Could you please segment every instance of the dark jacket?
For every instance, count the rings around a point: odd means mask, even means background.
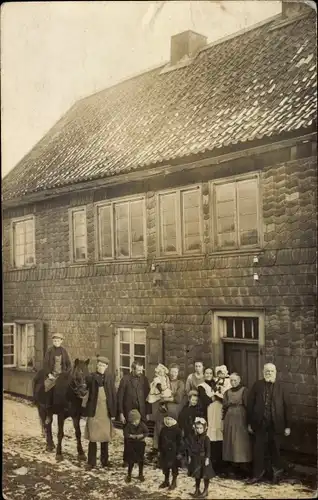
[[[194,433],[193,425],[196,417],[204,417],[204,413],[200,405],[192,406],[186,405],[181,411],[179,415],[178,422],[179,426],[183,433],[185,440]]]
[[[95,373],[91,373],[86,379],[86,383],[88,388],[89,394],[86,409],[86,413],[87,417],[94,417],[95,415],[98,395],[99,384],[98,380],[99,374]],[[106,400],[108,412],[110,418],[116,417],[116,392],[115,385],[113,377],[109,374],[105,374],[103,378],[103,385],[105,392],[106,396]]]
[[[254,431],[256,431],[261,428],[264,416],[265,402],[265,380],[260,380],[255,382],[248,395],[247,408],[247,421]],[[284,429],[290,427],[289,422],[289,413],[290,411],[288,398],[286,393],[281,384],[277,381],[275,381],[273,388],[271,409],[274,429],[275,432],[279,434],[284,432]]]
[[[65,348],[61,346],[58,348],[54,347],[56,346],[51,346],[47,351],[44,358],[43,365],[44,372],[45,376],[46,376],[54,370],[55,358],[55,357],[59,351],[60,352],[62,356],[62,362],[61,366],[62,368],[62,372],[66,372],[70,370],[71,370],[72,365],[71,364],[70,358]]]
[[[144,461],[145,445],[145,439],[149,433],[148,428],[145,423],[141,421],[138,426],[133,425],[132,423],[128,423],[124,428],[124,437],[126,441],[125,448],[125,460],[130,464],[139,463]],[[136,439],[130,438],[131,435],[142,435],[144,438]]]
[[[160,466],[164,471],[169,468],[176,467],[179,465],[179,458],[181,458],[182,448],[182,434],[181,430],[177,424],[170,427],[164,425],[160,432],[159,439],[158,447],[160,454]]]
[[[199,385],[197,391],[198,389],[199,398],[199,402],[202,409],[203,415],[204,413],[204,417],[207,421],[207,410],[209,405],[214,401],[211,400],[213,399],[208,396],[204,387]],[[209,382],[205,381],[211,388],[214,391],[216,389],[216,385],[214,381]]]
[[[197,479],[205,478],[203,479],[212,479],[215,475],[212,465],[210,460],[208,465],[205,465],[205,461],[208,457],[210,459],[210,441],[206,433],[199,435],[194,433],[189,440],[189,445],[188,452],[191,459],[188,470],[190,475]]]
[[[147,415],[151,414],[151,405],[145,401],[149,393],[150,388],[148,380],[144,375],[137,377],[133,376],[131,372],[130,374],[124,375],[120,382],[117,395],[118,407],[118,414],[123,413],[127,421],[129,412],[133,409],[138,409],[143,420],[145,420]]]

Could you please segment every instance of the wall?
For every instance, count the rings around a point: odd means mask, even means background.
[[[154,286],[151,264],[155,256],[155,203],[154,186],[149,182],[139,186],[119,187],[81,196],[73,195],[25,209],[25,213],[36,212],[36,268],[31,270],[10,270],[9,255],[9,217],[21,215],[24,209],[9,210],[4,221],[4,303],[5,321],[35,318],[45,321],[49,333],[62,332],[66,336],[65,345],[73,357],[94,357],[100,348],[99,332],[114,323],[123,325],[144,324],[157,336],[164,329],[166,348],[166,363],[177,361],[181,366],[182,376],[188,373],[196,356],[202,354],[206,363],[211,363],[211,310],[223,308],[265,309],[265,360],[275,362],[281,379],[291,394],[293,425],[293,441],[285,441],[287,446],[292,442],[295,449],[316,453],[316,346],[315,342],[316,310],[316,158],[304,158],[289,162],[287,151],[268,156],[267,165],[264,158],[223,167],[223,175],[260,169],[263,198],[264,249],[259,253],[259,282],[254,282],[252,263],[254,251],[244,254],[210,255],[188,258],[158,259],[163,279],[161,286]],[[104,197],[117,196],[143,190],[147,192],[148,259],[142,262],[95,264],[93,202]],[[70,266],[68,240],[68,206],[87,203],[89,263],[81,266]],[[205,210],[204,236],[209,250],[210,240],[210,217],[207,178],[222,176],[219,169],[203,169],[195,178],[203,181],[203,192],[207,206]],[[159,190],[168,185],[192,182],[191,174],[155,180]],[[282,161],[273,167],[275,158]]]

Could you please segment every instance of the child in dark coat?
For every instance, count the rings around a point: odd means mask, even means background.
[[[174,490],[177,485],[178,470],[182,456],[181,457],[182,438],[182,434],[177,422],[176,412],[170,410],[164,418],[164,425],[160,432],[158,445],[160,456],[160,466],[165,476],[164,482],[158,488],[169,488],[169,490]],[[172,473],[172,481],[170,486],[169,479],[170,470]]]
[[[136,462],[139,466],[139,474],[138,478],[142,483],[145,479],[143,473],[144,462],[145,444],[145,439],[148,435],[149,431],[145,423],[141,421],[141,415],[137,409],[132,409],[128,415],[128,422],[124,429],[124,437],[126,440],[126,455],[128,466],[128,473],[125,482],[130,484],[133,467]]]
[[[194,422],[197,417],[203,417],[203,411],[200,405],[199,406],[198,391],[196,390],[191,390],[188,395],[188,403],[181,411],[179,415],[178,422],[180,428],[182,432],[183,441],[184,445],[184,451],[186,459],[186,462],[188,462],[189,450],[189,442],[190,438],[194,433]]]
[[[195,478],[195,490],[194,497],[199,497],[206,498],[208,495],[209,482],[215,475],[210,459],[210,440],[206,434],[207,428],[207,423],[204,418],[198,417],[195,420],[194,428],[195,432],[190,438],[189,445],[189,453],[188,462],[190,475]],[[204,490],[201,497],[200,488],[200,483],[202,478],[204,481]]]

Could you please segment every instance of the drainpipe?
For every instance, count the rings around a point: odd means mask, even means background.
[[[165,351],[165,331],[162,327],[161,332],[161,340],[162,344],[161,348],[162,352],[162,364],[165,365],[165,358],[166,360]]]

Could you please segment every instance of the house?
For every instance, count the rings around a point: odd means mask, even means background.
[[[158,361],[179,363],[184,377],[192,370],[195,358],[202,358],[209,367],[225,363],[231,371],[239,371],[248,387],[260,376],[264,361],[274,362],[292,400],[292,437],[283,445],[308,454],[316,454],[316,230],[316,15],[302,3],[299,11],[284,3],[281,15],[208,45],[205,36],[189,31],[171,37],[171,61],[77,102],[5,178],[2,185],[3,221],[4,317],[3,338],[4,390],[30,396],[34,369],[40,368],[46,344],[55,332],[63,333],[70,356],[95,359],[97,352],[111,358],[111,368],[119,377],[128,371],[133,358],[141,359],[149,377]]]

